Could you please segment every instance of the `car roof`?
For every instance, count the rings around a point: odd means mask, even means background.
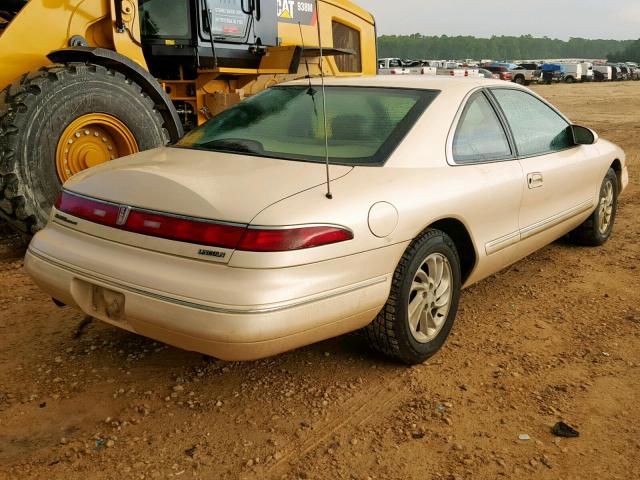
[[[448,76],[410,75],[378,75],[380,76],[348,77],[325,77],[325,84],[328,86],[352,86],[363,87],[396,88],[435,90],[443,91],[448,90],[474,90],[480,86],[505,85],[504,81],[500,80],[488,79],[480,77],[456,77]],[[302,79],[282,84],[285,85],[305,85],[309,83],[309,79]],[[322,83],[320,77],[313,77],[310,82],[315,86],[319,86]]]

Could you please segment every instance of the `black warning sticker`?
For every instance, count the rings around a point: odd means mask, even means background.
[[[315,0],[277,0],[277,11],[278,21],[284,23],[299,23],[303,25],[315,25],[317,20],[316,13],[317,12]]]

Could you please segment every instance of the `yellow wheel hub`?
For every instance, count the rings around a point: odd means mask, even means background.
[[[78,173],[86,169],[111,160],[138,152],[139,148],[131,131],[123,122],[110,115],[99,113],[92,113],[80,117],[73,121],[64,131],[58,143],[56,154],[56,167],[59,178],[63,182]]]

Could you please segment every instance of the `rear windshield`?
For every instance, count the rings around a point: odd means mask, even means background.
[[[177,147],[323,163],[325,159],[325,136],[322,91],[320,87],[298,86],[272,87],[271,88],[223,112],[191,132],[178,143]],[[438,91],[405,89],[331,86],[326,88],[327,124],[330,162],[334,164],[351,165],[383,165],[415,122],[437,95]]]

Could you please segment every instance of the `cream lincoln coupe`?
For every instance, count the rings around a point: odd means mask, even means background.
[[[576,126],[545,101],[524,87],[493,80],[411,77],[327,79],[325,119],[319,81],[300,81],[272,88],[220,114],[175,145],[104,164],[74,176],[65,184],[47,227],[35,236],[26,255],[26,268],[37,284],[57,301],[116,326],[173,345],[228,360],[249,360],[265,357],[360,329],[374,348],[404,363],[421,363],[440,349],[453,327],[461,289],[491,275],[564,235],[582,245],[601,245],[611,236],[619,194],[629,182],[624,152],[587,128]],[[329,168],[325,165],[325,120],[328,134]]]

